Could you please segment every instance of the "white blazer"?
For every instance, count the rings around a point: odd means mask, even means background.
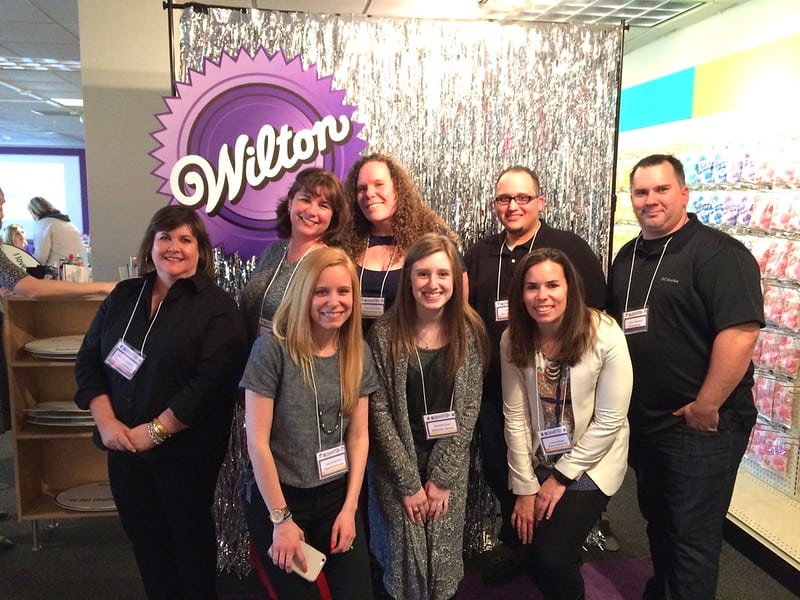
[[[606,314],[595,312],[596,336],[593,344],[570,370],[570,385],[574,424],[573,448],[558,459],[555,467],[571,480],[587,473],[604,494],[611,496],[620,488],[626,472],[629,435],[627,415],[632,389],[632,368],[625,336],[615,321]],[[538,460],[534,455],[539,444],[536,432],[542,428],[537,379],[535,367],[520,368],[508,360],[509,333],[507,329],[503,334],[500,342],[505,440],[508,446],[509,488],[517,495],[532,495],[539,491],[540,486],[534,472]],[[532,411],[530,399],[534,399]]]

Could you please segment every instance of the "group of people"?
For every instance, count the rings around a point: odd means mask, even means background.
[[[32,244],[29,244],[23,227],[18,224],[10,224],[6,226],[4,242],[21,250],[32,250],[33,255],[41,264],[58,267],[60,261],[67,259],[71,256],[77,258],[84,250],[83,238],[80,232],[67,215],[58,210],[53,204],[44,198],[38,196],[31,199],[28,204],[28,210],[34,220],[35,224]]]
[[[248,462],[243,468],[241,492],[256,561],[277,598],[320,598],[320,583],[299,576],[312,570],[310,545],[325,554],[324,579],[333,598],[372,598],[370,552],[379,566],[386,594],[396,598],[454,598],[463,573],[462,546],[472,435],[478,434],[483,473],[501,508],[500,551],[489,555],[527,570],[547,598],[583,598],[580,546],[633,465],[655,569],[644,598],[714,598],[723,521],[754,415],[750,356],[763,320],[758,267],[744,246],[686,213],[688,193],[680,161],[666,154],[640,160],[630,175],[631,199],[643,233],[619,252],[606,285],[600,262],[582,238],[549,226],[540,215],[545,203],[535,172],[516,165],[499,175],[492,205],[503,230],[474,244],[461,258],[449,227],[424,203],[410,176],[394,158],[376,153],[358,160],[343,184],[319,167],[301,170],[277,212],[280,240],[266,249],[242,295],[242,312],[214,283],[208,233],[191,208],[170,205],[156,212],[141,242],[142,277],[121,282],[103,304],[86,335],[76,362],[77,405],[91,410],[97,425],[96,442],[108,451],[109,478],[124,529],[130,539],[149,598],[214,598],[216,546],[212,509],[215,480],[225,452],[238,387],[244,390]]]

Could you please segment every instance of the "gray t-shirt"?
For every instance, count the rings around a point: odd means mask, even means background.
[[[316,400],[313,385],[305,382],[300,369],[292,360],[284,344],[270,334],[259,336],[254,344],[239,386],[274,400],[273,421],[270,436],[270,446],[281,482],[294,487],[311,488],[322,484],[317,471],[316,452],[336,447],[345,437],[350,418],[343,414],[341,428],[336,428],[341,403],[338,353],[331,357],[314,357],[313,374],[316,387]],[[378,381],[369,346],[364,342],[364,371],[360,388],[360,397],[366,397],[377,389]],[[317,420],[317,403],[322,414]],[[326,483],[338,477],[325,479]]]

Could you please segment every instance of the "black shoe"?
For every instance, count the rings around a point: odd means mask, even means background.
[[[3,510],[0,510],[0,521],[6,520],[9,516],[8,512]]]
[[[484,584],[494,586],[499,586],[508,582],[516,576],[520,569],[521,565],[521,560],[517,553],[511,548],[500,542],[491,550],[483,554],[480,559],[483,563],[481,569],[481,578]]]
[[[0,551],[9,550],[14,547],[14,543],[11,539],[4,536],[0,536]]]

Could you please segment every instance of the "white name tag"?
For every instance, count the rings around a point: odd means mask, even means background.
[[[626,335],[639,333],[648,331],[648,309],[646,306],[645,308],[624,312],[622,321],[623,331]]]
[[[494,305],[495,307],[495,318],[497,322],[503,322],[508,320],[509,312],[509,305],[508,300],[497,300]]]
[[[361,299],[362,317],[371,318],[378,318],[384,315],[385,299],[382,297],[362,297]]]
[[[267,333],[272,333],[273,329],[273,321],[264,317],[259,317],[259,335],[263,335]]]
[[[131,380],[144,361],[145,356],[137,350],[129,345],[121,338],[111,350],[104,362],[113,369],[127,379]]]
[[[446,411],[444,412],[434,413],[423,415],[423,419],[426,430],[426,436],[428,440],[435,439],[445,438],[454,436],[458,432],[458,428],[456,419],[456,415],[454,411]]]
[[[321,451],[316,453],[318,472],[320,479],[325,479],[341,473],[346,473],[348,470],[348,465],[345,445],[342,444],[327,450]]]
[[[566,427],[562,426],[539,431],[538,436],[542,450],[545,455],[561,454],[570,450],[572,446]]]

